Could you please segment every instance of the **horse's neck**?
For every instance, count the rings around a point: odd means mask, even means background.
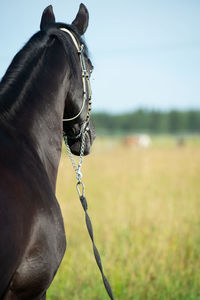
[[[44,91],[43,91],[41,99],[36,102],[41,101],[46,103],[41,107],[43,108],[40,112],[40,104],[35,111],[36,115],[35,118],[32,118],[32,123],[29,129],[30,134],[34,140],[34,145],[36,146],[36,150],[46,170],[52,185],[55,191],[58,167],[60,159],[62,147],[63,127],[63,116],[66,94],[66,89],[68,82],[68,78],[67,73],[64,78],[61,76],[56,77],[55,70],[57,69],[53,68],[54,72],[48,76]],[[65,83],[63,85],[63,78]],[[55,84],[55,87],[51,86]]]
[[[46,171],[53,187],[55,189],[57,174],[59,161],[60,159],[62,144],[62,113],[61,113],[53,108],[49,107],[49,109],[41,114],[38,119],[34,121],[28,131],[33,141],[33,146],[39,156]],[[59,101],[59,96],[58,99]]]
[[[23,136],[30,138],[30,145],[39,156],[47,173],[53,188],[55,188],[58,166],[60,158],[62,145],[62,121],[66,95],[69,75],[67,70],[69,70],[66,60],[66,56],[62,47],[59,43],[55,43],[48,51],[45,55],[45,58],[43,62],[43,66],[40,71],[35,77],[29,74],[27,80],[32,80],[31,85],[32,88],[26,92],[23,100],[23,104],[13,119],[12,122],[15,126],[23,132]],[[22,93],[24,92],[22,86]]]

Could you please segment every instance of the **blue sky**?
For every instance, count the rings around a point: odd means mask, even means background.
[[[116,113],[131,111],[137,108],[170,109],[200,109],[200,0],[150,0],[102,1],[86,0],[82,2],[88,7],[90,15],[90,24],[85,36],[95,68],[92,78],[93,98],[93,110],[98,111],[106,111]],[[31,0],[27,1],[23,0],[14,1],[8,0],[1,0],[0,5],[0,34],[1,38],[0,57],[0,77],[2,77],[11,60],[15,54],[39,28],[40,20],[43,9],[49,4],[53,5],[57,21],[71,23],[77,13],[80,1],[74,0]]]

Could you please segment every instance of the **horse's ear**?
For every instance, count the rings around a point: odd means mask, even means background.
[[[74,21],[72,23],[76,28],[79,34],[82,35],[84,34],[88,26],[89,18],[89,14],[87,9],[84,4],[81,3],[79,9],[79,10]]]
[[[49,5],[48,8],[47,6],[43,12],[40,25],[40,29],[43,30],[44,30],[49,23],[53,23],[55,22],[55,18],[52,5]]]

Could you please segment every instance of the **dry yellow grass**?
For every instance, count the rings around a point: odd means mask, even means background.
[[[191,144],[177,148],[173,143],[163,146],[157,146],[146,149],[124,147],[117,141],[96,141],[91,155],[84,160],[83,171],[90,216],[93,223],[95,240],[101,254],[105,272],[110,281],[117,299],[130,300],[140,299],[144,300],[151,299],[180,299],[195,300],[200,299],[200,180],[200,144]],[[75,176],[68,158],[63,154],[60,165],[57,190],[57,196],[61,205],[65,223],[68,246],[66,254],[60,269],[48,294],[48,299],[85,299],[107,299],[99,272],[94,261],[91,244],[86,230],[83,211],[75,189]]]

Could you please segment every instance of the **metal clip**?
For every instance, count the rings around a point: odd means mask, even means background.
[[[76,172],[77,176],[78,183],[79,181],[80,183],[81,177],[82,179],[82,174],[79,168],[78,168]],[[82,132],[81,133],[82,135]]]
[[[85,188],[84,184],[82,183],[84,182],[78,181],[76,185],[76,188],[78,192],[79,196],[79,197],[84,196]]]
[[[80,51],[79,49],[80,53],[83,53],[84,48],[84,44],[81,44],[80,47]]]

